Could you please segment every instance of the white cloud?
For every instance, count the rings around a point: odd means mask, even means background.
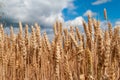
[[[68,6],[69,7],[68,10],[72,10],[76,9],[76,7],[73,3],[69,3]]]
[[[104,20],[105,21],[100,21],[100,26],[102,30],[107,30],[108,28],[108,22]]]
[[[92,18],[92,16],[96,16],[97,14],[97,13],[90,11],[92,10],[88,10],[82,15],[84,16],[88,16],[89,14]]]
[[[68,10],[68,14],[77,15],[77,13],[78,12],[74,11],[77,7],[72,3],[71,3],[67,6],[69,7]]]
[[[106,3],[112,1],[110,0],[96,0],[96,1],[91,4],[94,5],[98,5]]]
[[[38,22],[40,25],[48,26],[52,26],[55,21],[58,20],[63,22],[64,26],[82,26],[82,21],[84,20],[82,16],[76,17],[75,19],[67,21],[64,21],[63,17],[64,15],[62,14],[62,10],[66,8],[71,11],[74,11],[72,10],[76,8],[75,7],[73,3],[73,0],[13,0],[7,1],[9,0],[4,0],[3,2],[5,5],[5,7],[3,7],[6,18],[7,17],[11,19],[16,22],[21,21],[27,23],[29,22],[30,23]],[[46,32],[48,33],[50,38],[54,37],[53,36],[53,34],[52,27],[49,27],[49,29],[47,28],[42,29],[41,32],[47,31]],[[9,28],[8,26],[5,30],[7,34],[9,32]],[[18,31],[18,27],[14,29],[15,33],[19,32]]]
[[[82,24],[83,20],[84,20],[82,16],[78,16],[80,17],[76,17],[75,19],[67,21],[65,23],[66,26],[82,26]]]
[[[120,20],[119,20],[115,22],[116,27],[117,26],[120,26]]]
[[[62,15],[62,10],[65,8],[74,8],[74,6],[72,2],[74,1],[72,0],[59,0],[61,1],[57,0],[13,0],[7,1],[9,0],[4,0],[3,3],[4,5],[5,3],[5,7],[3,7],[5,15],[6,16],[9,18],[10,18],[17,22],[19,21],[28,22],[38,22],[43,25],[46,24],[46,26],[52,25],[53,22],[58,18],[62,19],[63,13]]]

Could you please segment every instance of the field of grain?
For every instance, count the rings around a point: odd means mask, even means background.
[[[4,33],[4,29],[2,23],[0,26],[0,80],[119,80],[120,78],[120,27],[118,26],[117,26],[113,28],[110,22],[107,22],[107,29],[105,30],[101,29],[100,26],[100,21],[92,18],[88,15],[88,21],[86,22],[83,21],[84,33],[81,33],[79,29],[76,27],[70,27],[70,30],[67,29],[62,27],[62,23],[57,21],[54,25],[53,30],[54,28],[54,37],[51,43],[46,33],[45,32],[42,36],[41,34],[40,27],[36,22],[32,28],[31,26],[31,31],[29,34],[28,30],[29,26],[27,25],[26,25],[24,30],[23,31],[23,26],[21,22],[19,22],[19,30],[18,34],[14,34],[13,28],[11,25],[10,31],[10,35],[8,35]],[[105,12],[104,10],[105,20],[107,20],[106,10]]]

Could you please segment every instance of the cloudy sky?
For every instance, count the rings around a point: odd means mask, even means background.
[[[82,24],[82,20],[87,20],[87,15],[89,14],[99,20],[103,22],[104,24],[103,9],[106,8],[107,10],[108,18],[110,22],[114,25],[120,25],[120,0],[0,0],[0,15],[2,15],[2,17],[0,21],[4,21],[7,24],[14,24],[19,22],[20,21],[24,22],[22,23],[27,23],[32,24],[35,22],[39,23],[42,27],[43,28],[43,32],[46,31],[50,33],[51,31],[52,33],[52,27],[53,23],[57,20],[63,21],[65,26],[71,26],[69,25],[76,26],[81,26]]]

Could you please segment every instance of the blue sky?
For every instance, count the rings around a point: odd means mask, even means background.
[[[107,13],[109,21],[111,21],[114,25],[116,21],[120,19],[120,0],[74,0],[74,2],[73,3],[75,8],[73,10],[69,11],[69,9],[65,9],[61,12],[65,15],[64,16],[65,21],[74,19],[75,18],[81,15],[82,16],[84,17],[85,20],[86,18],[87,17],[83,16],[84,15],[87,10],[91,10],[93,13],[97,13],[96,14],[94,17],[100,20],[104,20],[104,18],[103,11],[105,7],[107,9]],[[98,4],[94,4],[97,2],[99,1],[99,3]]]
[[[7,25],[5,27],[6,32],[9,32],[9,26],[12,24],[15,30],[15,32],[18,32],[18,22],[21,21],[21,22],[27,24],[25,23],[32,25],[36,22],[40,24],[41,28],[41,32],[45,32],[45,31],[49,34],[50,38],[53,34],[53,30],[52,29],[54,24],[56,20],[60,21],[63,23],[63,27],[65,28],[69,28],[69,26],[76,26],[81,29],[83,28],[82,26],[82,22],[83,20],[87,21],[87,15],[90,14],[90,15],[98,20],[102,21],[101,22],[102,27],[106,26],[105,25],[105,22],[103,12],[104,8],[108,9],[107,10],[108,20],[114,25],[112,26],[120,25],[120,0],[8,0],[0,0],[0,4],[2,4],[2,6],[0,9],[0,13],[4,13],[4,16],[3,14],[1,19],[0,17],[0,21],[4,21]]]

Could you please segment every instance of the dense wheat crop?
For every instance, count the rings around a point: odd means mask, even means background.
[[[89,16],[88,17],[88,22],[83,21],[83,23],[84,33],[81,33],[79,29],[76,27],[70,27],[70,31],[69,29],[63,27],[61,22],[56,22],[53,28],[54,30],[54,37],[52,41],[50,41],[46,33],[45,32],[42,36],[40,30],[40,26],[36,23],[35,25],[31,27],[31,32],[28,31],[29,26],[27,25],[26,25],[24,30],[23,31],[23,26],[21,22],[19,24],[19,30],[18,34],[15,34],[11,25],[10,31],[10,35],[5,34],[4,29],[2,23],[0,26],[0,80],[119,80],[120,78],[120,27],[118,26],[117,26],[113,28],[110,22],[106,22],[107,28],[106,30],[101,29],[100,26],[100,21],[94,19]],[[106,10],[104,10],[105,18],[107,20]]]

